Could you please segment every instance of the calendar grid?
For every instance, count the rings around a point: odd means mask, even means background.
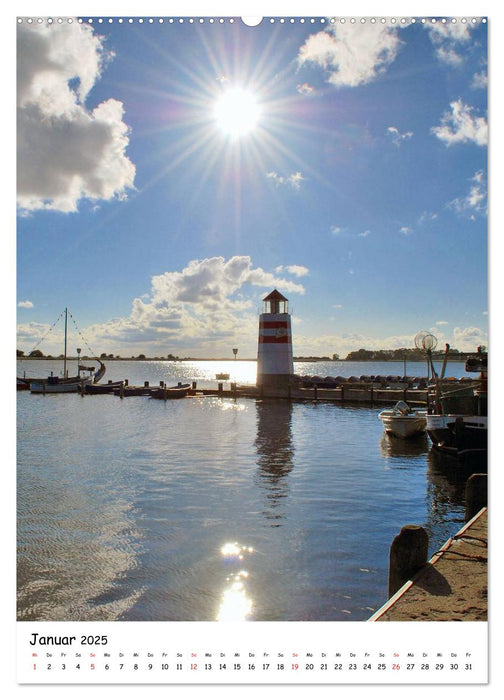
[[[479,684],[487,682],[487,623],[457,623],[262,623],[221,625],[217,623],[49,623],[42,625],[18,622],[18,681],[23,684],[93,683],[164,683],[168,684],[257,683],[335,684],[344,683],[450,683]]]

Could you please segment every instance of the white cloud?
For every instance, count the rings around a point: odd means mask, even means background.
[[[476,214],[486,216],[487,212],[487,194],[485,178],[483,171],[477,171],[470,181],[472,183],[467,195],[463,197],[455,199],[447,205],[458,213],[468,215],[474,219]]]
[[[472,79],[471,86],[474,89],[486,89],[488,86],[488,77],[487,72],[483,70],[481,72],[474,74]]]
[[[297,92],[303,95],[308,96],[316,94],[316,91],[314,87],[309,84],[305,82],[305,83],[297,85]]]
[[[342,228],[337,226],[332,226],[330,230],[333,235],[338,235],[342,232]]]
[[[410,235],[413,233],[413,229],[407,226],[402,226],[399,231],[402,235]]]
[[[27,300],[25,301],[20,301],[17,306],[20,308],[24,308],[29,309],[34,308],[34,305],[31,301]]]
[[[424,211],[421,215],[418,220],[418,224],[421,225],[434,222],[438,218],[438,214],[433,212],[425,211]]]
[[[488,141],[488,127],[485,117],[473,116],[473,108],[463,103],[461,99],[450,103],[450,111],[445,112],[441,120],[441,125],[431,129],[431,132],[448,146],[459,143],[472,142],[480,146],[486,146]]]
[[[327,82],[339,87],[348,86],[356,86],[371,82],[384,72],[394,60],[401,46],[397,28],[369,23],[356,25],[348,23],[329,26],[326,30],[311,35],[299,51],[298,58],[300,65],[310,62],[319,66],[327,72]]]
[[[287,176],[281,175],[273,171],[267,173],[266,177],[274,182],[278,186],[289,186],[295,190],[299,190],[301,186],[301,182],[305,179],[299,171],[291,174]]]
[[[436,54],[440,61],[454,67],[459,66],[464,62],[463,51],[471,39],[471,27],[470,23],[463,23],[459,21],[454,23],[444,23],[439,22],[427,24],[426,27],[429,32],[430,38],[435,48]]]
[[[129,142],[129,130],[123,119],[123,104],[114,99],[107,99],[90,111],[86,108],[85,102],[89,92],[100,77],[103,64],[112,57],[106,53],[103,42],[88,25],[67,22],[43,27],[23,23],[18,26],[18,206],[25,212],[41,209],[50,209],[65,212],[76,211],[80,199],[105,200],[125,196],[128,190],[134,186],[135,168],[125,153]]]
[[[387,132],[390,136],[394,144],[399,148],[405,140],[406,141],[412,138],[413,134],[411,131],[402,133],[395,127],[388,127]]]
[[[448,321],[445,321],[441,320],[436,322],[436,326],[444,326],[449,325]]]
[[[276,273],[281,273],[284,271],[295,276],[300,277],[305,276],[309,274],[309,269],[304,266],[297,265],[293,265],[285,266],[281,265],[274,269]]]
[[[368,237],[371,233],[371,231],[370,230],[366,230],[361,232],[357,235],[360,237]]]
[[[304,286],[280,274],[276,274],[254,266],[249,256],[235,256],[228,259],[217,257],[191,261],[180,271],[168,271],[152,277],[150,293],[133,300],[129,316],[89,327],[84,332],[87,341],[97,354],[104,352],[130,356],[141,352],[156,355],[178,354],[204,356],[222,353],[234,343],[254,354],[256,350],[254,343],[257,336],[257,311],[260,299],[275,287],[287,296],[306,293]],[[43,335],[40,331],[33,337],[33,328],[26,325],[19,328],[18,347],[31,346]],[[303,266],[291,265],[284,269],[290,274],[306,274]],[[60,339],[53,335],[54,349],[42,351],[60,353]],[[262,291],[251,292],[250,286],[262,288]]]
[[[455,347],[462,351],[475,351],[479,345],[487,345],[488,341],[487,334],[482,329],[474,327],[468,327],[464,328],[456,327],[453,332]]]

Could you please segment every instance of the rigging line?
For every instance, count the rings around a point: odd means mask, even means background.
[[[64,311],[62,311],[56,321],[52,324],[48,330],[37,343],[36,343],[31,352],[34,352],[38,347],[47,337],[52,331],[62,317],[64,313]]]
[[[91,355],[96,356],[96,354],[90,346],[87,341],[84,337],[73,316],[69,311],[69,314],[71,318],[77,332],[81,338],[83,342],[87,347]]]

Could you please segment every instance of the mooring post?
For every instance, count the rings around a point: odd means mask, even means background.
[[[471,475],[467,481],[466,486],[465,497],[466,501],[465,520],[467,522],[472,518],[483,508],[487,505],[487,474],[483,473],[476,473]]]
[[[402,527],[401,532],[394,539],[390,548],[389,569],[389,597],[391,597],[419,570],[427,563],[428,547],[428,535],[426,531],[423,527],[415,525],[407,525]]]
[[[192,390],[195,391],[197,387],[197,383],[198,382],[194,381],[192,383]]]
[[[219,383],[218,384],[218,393],[221,394],[223,393],[223,383],[221,382]]]

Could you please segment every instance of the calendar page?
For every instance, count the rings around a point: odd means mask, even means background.
[[[321,692],[337,692],[337,686],[461,686],[489,688],[488,445],[488,32],[498,33],[497,21],[474,5],[434,16],[385,6],[362,10],[294,3],[151,7],[151,3],[110,7],[93,3],[78,8],[18,7],[8,26],[17,61],[16,333],[16,558],[15,663],[17,692],[93,692],[88,686],[176,688],[315,687]]]

